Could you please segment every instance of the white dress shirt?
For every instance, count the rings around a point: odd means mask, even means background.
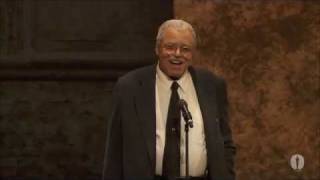
[[[177,82],[179,85],[178,91],[179,97],[187,102],[189,110],[192,115],[194,127],[189,129],[189,176],[201,176],[205,174],[207,163],[207,155],[204,131],[203,120],[197,97],[196,91],[190,74],[187,70],[183,75]],[[168,109],[171,93],[171,85],[173,81],[166,75],[161,71],[158,64],[156,71],[156,89],[155,87],[156,94],[156,169],[155,171],[156,175],[162,175],[162,168],[164,151],[165,143],[166,125]],[[185,123],[183,118],[181,115],[181,125],[180,154],[180,170],[181,168],[180,175],[185,177],[185,168],[186,164],[185,159],[185,134],[184,127]]]

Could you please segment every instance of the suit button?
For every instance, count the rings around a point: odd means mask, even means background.
[[[174,132],[176,131],[176,128],[171,128],[171,131]]]

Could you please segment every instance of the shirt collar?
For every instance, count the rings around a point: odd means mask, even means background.
[[[171,86],[174,80],[173,80],[169,77],[160,69],[159,64],[158,64],[156,69],[156,73],[160,82],[164,85],[170,89]],[[188,70],[187,70],[177,82],[179,84],[180,88],[183,92],[187,90],[188,83],[189,81],[187,80],[191,78],[191,76]]]

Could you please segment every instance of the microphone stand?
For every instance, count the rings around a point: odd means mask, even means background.
[[[191,128],[194,126],[190,123],[193,123],[188,118],[184,116],[185,122],[185,152],[186,150],[185,155],[186,162],[185,171],[185,179],[187,180],[191,178],[189,175],[189,127]]]
[[[185,171],[185,180],[189,180],[192,178],[189,175],[189,128],[193,128],[193,123],[191,114],[188,109],[186,100],[180,99],[179,105],[184,119],[185,121],[185,158],[186,162]]]

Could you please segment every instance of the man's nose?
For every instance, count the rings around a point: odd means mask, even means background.
[[[175,50],[174,55],[177,56],[181,56],[181,52],[180,47],[177,47]]]

